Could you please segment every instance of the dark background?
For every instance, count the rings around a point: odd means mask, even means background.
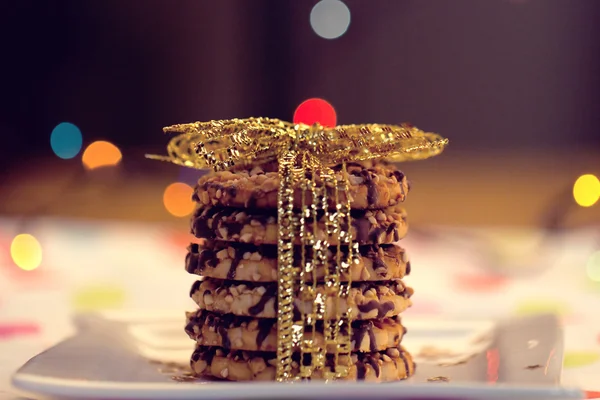
[[[501,193],[518,193],[527,190],[540,197],[531,206],[547,202],[548,197],[569,188],[578,174],[599,171],[600,133],[600,0],[344,0],[352,15],[348,31],[338,39],[326,40],[313,33],[308,17],[317,0],[111,0],[65,1],[1,0],[0,5],[2,103],[0,108],[1,158],[3,188],[10,187],[10,177],[23,184],[56,166],[55,176],[62,176],[66,169],[82,168],[79,160],[59,160],[48,145],[51,131],[59,122],[70,121],[82,130],[85,145],[102,138],[116,144],[123,153],[123,165],[129,184],[152,171],[176,171],[143,159],[144,152],[163,153],[167,138],[160,132],[163,125],[234,117],[265,116],[291,120],[296,106],[309,97],[326,98],[336,109],[339,123],[396,123],[408,121],[425,130],[438,132],[452,140],[447,155],[412,168],[417,184],[420,172],[428,170],[450,196],[463,205],[466,192],[481,191],[487,193],[479,205],[498,197],[491,182],[502,176],[523,175],[518,188],[504,188]],[[24,193],[12,190],[3,198],[10,213],[18,212]],[[483,176],[461,191],[447,183],[449,177],[468,178],[479,171]],[[155,192],[158,198],[166,182],[177,178],[179,172],[172,172]],[[591,161],[574,168],[573,162],[592,152]],[[552,176],[542,190],[540,184],[544,174]],[[416,209],[416,217],[430,213]]]
[[[312,31],[308,16],[316,0],[216,0],[123,0],[59,1],[3,0],[2,5],[2,103],[0,121],[4,146],[3,156],[16,164],[24,156],[50,155],[49,133],[58,122],[70,121],[81,127],[85,139],[106,138],[123,148],[161,145],[160,127],[171,123],[248,116],[270,116],[290,120],[296,106],[307,97],[323,97],[335,106],[340,123],[384,122],[393,124],[405,120],[451,137],[456,146],[482,149],[492,146],[500,148],[599,145],[600,67],[600,2],[593,0],[482,0],[348,0],[352,22],[346,34],[335,40],[323,40]]]

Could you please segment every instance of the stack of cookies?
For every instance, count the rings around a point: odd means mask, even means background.
[[[203,276],[192,286],[190,295],[200,309],[187,314],[186,332],[197,344],[191,358],[191,367],[196,375],[239,381],[256,380],[275,380],[277,357],[277,244],[278,236],[277,213],[279,179],[276,164],[214,173],[202,177],[196,186],[193,199],[198,205],[191,219],[191,231],[202,243],[189,246],[185,267],[189,273]],[[339,167],[333,167],[337,174],[348,180],[352,222],[348,229],[360,251],[344,280],[351,279],[352,287],[347,301],[339,301],[338,310],[328,304],[326,318],[333,318],[351,306],[353,319],[351,332],[341,330],[340,335],[351,335],[352,354],[340,355],[337,363],[349,366],[347,379],[380,382],[404,379],[413,374],[415,366],[411,357],[400,344],[406,331],[398,315],[411,305],[412,290],[400,280],[410,272],[410,263],[404,249],[394,244],[405,236],[407,229],[406,213],[401,205],[410,187],[404,174],[389,164],[364,162],[348,164],[345,172]],[[296,314],[310,312],[313,304],[296,297],[294,304]],[[324,342],[322,325],[318,324],[313,340],[321,346]],[[302,206],[301,190],[296,191],[294,205],[298,210]],[[337,246],[329,249],[330,262],[335,262]],[[316,371],[311,378],[322,379],[322,371]],[[316,230],[325,232],[324,224],[320,221]],[[300,246],[295,251],[300,266]],[[291,366],[296,369],[301,360],[297,359]],[[317,271],[318,277],[323,277],[325,271]],[[319,284],[316,291],[323,291],[323,285]],[[309,258],[313,249],[306,249]]]

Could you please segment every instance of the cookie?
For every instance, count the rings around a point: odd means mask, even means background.
[[[275,352],[252,352],[231,350],[215,347],[197,347],[192,355],[190,364],[193,372],[196,376],[207,376],[234,381],[275,381],[277,360]],[[387,382],[405,379],[413,375],[416,367],[411,355],[403,347],[399,346],[381,352],[367,353],[353,353],[349,355],[338,355],[338,365],[349,366],[348,375],[342,379],[352,381],[359,380],[374,382]],[[296,373],[299,368],[300,356],[297,352],[292,355],[292,372]],[[311,380],[324,380],[323,370],[315,370],[311,376]],[[334,364],[333,355],[328,355],[325,362],[326,367],[332,368]],[[311,355],[309,354],[304,357],[303,362],[311,363]]]
[[[250,244],[216,241],[207,241],[204,245],[192,244],[188,247],[188,251],[185,262],[188,273],[219,279],[261,282],[277,282],[277,247],[273,245],[262,245],[258,246]],[[379,281],[403,278],[410,270],[410,261],[405,250],[395,245],[367,245],[359,246],[359,252],[355,262],[351,263],[349,275],[352,281]],[[301,247],[297,246],[294,250],[294,256],[297,267],[301,268]],[[328,254],[330,262],[336,261],[337,247],[330,247]],[[322,279],[325,273],[323,266],[319,265],[316,269],[317,279]],[[305,255],[306,260],[312,260],[312,249],[308,248]],[[342,253],[345,258],[348,251],[348,247],[342,247]],[[342,280],[348,281],[348,274],[344,274]]]
[[[200,178],[194,190],[193,200],[204,205],[214,205],[219,204],[226,207],[274,209],[278,207],[278,200],[279,178],[276,168],[271,168],[267,166],[256,166],[249,170],[225,171],[206,175]],[[343,173],[340,166],[334,167],[336,179],[347,179],[351,208],[358,209],[377,209],[389,207],[404,201],[409,190],[409,184],[404,174],[392,166],[374,165],[362,165],[358,163],[348,163],[347,168],[347,173]],[[301,208],[302,204],[302,191],[297,188],[294,192],[294,207]],[[328,187],[328,199],[330,207],[335,208],[335,200],[333,188]],[[305,192],[305,205],[312,204],[312,196],[311,192]],[[344,191],[339,196],[339,201],[346,201],[346,195]]]
[[[191,297],[201,309],[220,313],[261,318],[276,318],[277,283],[244,283],[207,278],[202,281],[196,281],[193,285],[190,292]],[[411,306],[412,288],[406,287],[401,280],[380,282],[359,282],[353,283],[347,299],[337,299],[335,293],[327,297],[325,318],[332,319],[338,314],[345,313],[349,304],[352,309],[350,315],[350,319],[370,319],[396,316]],[[300,299],[297,294],[294,301],[294,311],[306,314],[312,311],[313,301]],[[326,288],[320,283],[316,290],[317,294],[324,295]]]
[[[215,239],[236,242],[259,244],[277,244],[278,237],[277,210],[244,210],[214,206],[202,206],[197,208],[191,220],[191,231],[197,238]],[[342,225],[342,230],[349,231],[354,241],[360,244],[369,244],[392,243],[401,239],[406,235],[408,228],[407,215],[405,210],[398,205],[382,210],[351,210],[351,226]],[[317,241],[327,238],[322,214],[318,220],[316,236]],[[332,236],[329,240],[330,245],[337,245],[337,240]],[[306,225],[306,230],[312,230],[313,223],[309,221]],[[301,244],[300,238],[296,237],[296,245]]]
[[[228,349],[252,351],[277,351],[277,320],[235,316],[231,314],[222,315],[204,310],[186,313],[187,321],[185,330],[189,337],[201,346],[218,346]],[[382,351],[399,345],[407,329],[401,323],[398,316],[379,320],[361,320],[353,321],[351,331],[352,351],[359,352],[370,352]],[[305,339],[314,339],[317,346],[324,346],[323,321],[319,321],[314,335],[309,330],[305,330]],[[348,338],[349,331],[341,329],[339,336]],[[334,352],[335,348],[331,345],[327,351]]]

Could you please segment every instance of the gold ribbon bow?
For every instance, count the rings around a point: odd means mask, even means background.
[[[218,170],[277,161],[279,178],[278,205],[278,314],[277,381],[309,378],[318,370],[326,380],[347,376],[351,349],[351,309],[347,300],[351,285],[350,281],[343,282],[341,276],[348,276],[351,263],[356,261],[359,244],[353,243],[348,229],[351,225],[350,216],[350,199],[347,179],[337,179],[331,166],[342,165],[342,176],[347,176],[345,163],[380,158],[395,162],[419,160],[434,156],[442,152],[449,141],[436,134],[424,132],[409,125],[349,125],[326,128],[316,124],[312,126],[265,118],[250,118],[182,124],[166,127],[164,132],[180,134],[170,141],[167,148],[168,156],[150,155],[146,157],[197,169],[212,168]],[[294,299],[295,295],[306,304],[313,304],[310,311],[300,313],[300,320],[294,319]],[[301,242],[301,263],[299,268],[294,266],[294,240],[299,237]],[[314,342],[317,322],[323,320],[325,343]],[[317,290],[317,271],[320,267],[325,271],[324,290]],[[331,244],[336,243],[337,249],[335,263],[329,264],[327,251]],[[293,209],[294,191],[301,190],[302,210]],[[325,223],[325,236],[317,237],[318,217]],[[343,312],[335,312],[335,319],[325,318],[333,313],[327,309],[340,310],[340,304],[348,305]],[[328,205],[328,197],[333,193],[336,206],[332,211]],[[292,360],[295,349],[300,351],[300,360]],[[312,247],[312,257],[307,258],[306,247]],[[334,353],[327,352],[328,347],[336,349]],[[348,332],[340,338],[339,331]],[[349,250],[343,255],[342,246]],[[314,229],[308,229],[310,221]]]

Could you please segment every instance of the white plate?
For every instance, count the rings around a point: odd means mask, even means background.
[[[33,358],[14,374],[12,382],[15,388],[25,394],[51,399],[169,399],[174,400],[225,399],[316,399],[320,398],[369,399],[580,399],[584,398],[582,391],[559,386],[563,354],[562,331],[555,317],[546,315],[503,321],[455,321],[407,319],[410,330],[404,343],[419,364],[415,376],[406,381],[386,384],[353,383],[349,382],[329,383],[312,382],[291,384],[267,383],[239,383],[199,380],[192,382],[176,382],[148,359],[187,364],[193,345],[183,332],[183,313],[119,313],[81,316],[77,320],[79,333]],[[450,382],[428,382],[429,377],[448,377]]]

